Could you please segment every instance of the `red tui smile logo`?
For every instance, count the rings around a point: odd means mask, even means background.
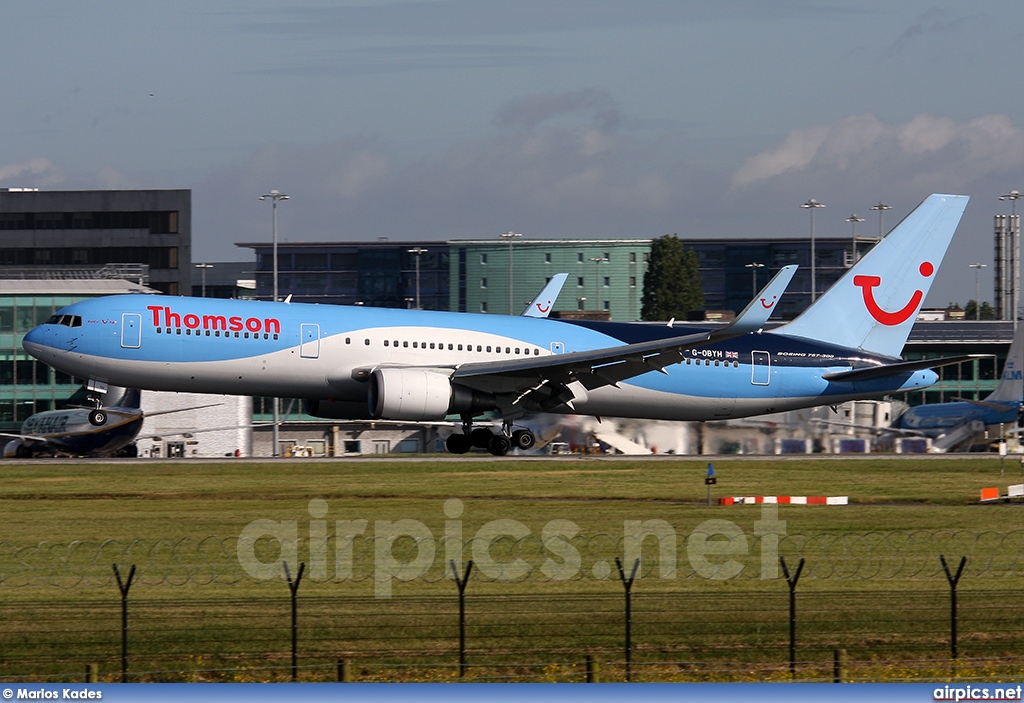
[[[902,308],[894,312],[883,310],[874,299],[873,289],[881,283],[881,278],[877,276],[859,275],[854,277],[853,282],[855,286],[861,287],[866,308],[873,318],[882,324],[889,326],[896,326],[908,320],[915,312],[922,300],[924,293],[920,290],[915,290],[908,303]],[[919,273],[926,278],[931,277],[935,271],[932,264],[926,261],[919,266]]]
[[[764,309],[771,309],[777,301],[777,296],[773,296],[770,302],[763,298],[760,299],[760,302]]]
[[[542,304],[538,302],[535,305],[539,312],[546,315],[551,308],[551,301],[547,301],[547,307],[542,307]]]

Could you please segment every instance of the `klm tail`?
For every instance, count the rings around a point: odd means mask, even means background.
[[[1002,373],[1000,382],[995,391],[983,400],[987,401],[1011,403],[1020,403],[1024,398],[1024,324],[1018,324]]]
[[[822,341],[893,357],[899,356],[967,204],[969,196],[933,194],[912,212],[884,239],[794,321],[773,333]]]

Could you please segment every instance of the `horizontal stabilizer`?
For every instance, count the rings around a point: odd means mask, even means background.
[[[873,366],[825,374],[821,377],[825,380],[849,382],[862,381],[885,377],[927,369],[933,369],[943,366],[952,365],[981,358],[991,358],[992,355],[982,354],[972,354],[960,356],[935,359],[927,359],[901,362],[879,366]]]

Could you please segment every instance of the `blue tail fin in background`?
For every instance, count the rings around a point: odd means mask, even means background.
[[[1020,403],[1024,398],[1024,323],[1018,323],[1007,357],[1002,373],[1000,382],[995,391],[983,400],[997,402]]]
[[[772,333],[822,341],[893,357],[899,356],[967,204],[969,196],[934,194],[926,199],[864,257],[796,319]]]

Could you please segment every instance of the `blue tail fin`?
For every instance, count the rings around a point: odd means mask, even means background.
[[[559,294],[568,276],[568,273],[556,273],[540,292],[528,305],[521,315],[527,317],[548,317],[553,305]]]
[[[1000,382],[995,391],[984,399],[987,401],[1015,403],[1020,403],[1024,398],[1024,324],[1018,323],[1002,374]]]
[[[969,196],[933,194],[903,220],[895,229],[795,320],[773,332],[781,335],[807,338],[894,357],[899,356],[967,204]]]

